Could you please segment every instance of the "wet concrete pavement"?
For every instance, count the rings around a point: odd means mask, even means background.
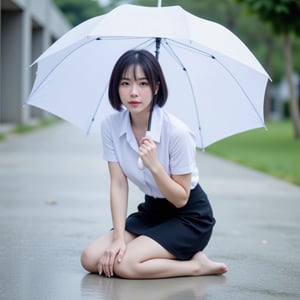
[[[154,300],[229,299],[300,299],[300,188],[263,174],[242,167],[204,153],[197,153],[198,164],[201,175],[201,184],[208,194],[215,212],[217,222],[212,239],[205,252],[213,259],[226,262],[231,270],[224,276],[214,276],[152,280],[125,280],[114,278],[108,279],[95,275],[87,274],[82,268],[79,261],[81,250],[91,241],[109,229],[111,225],[108,196],[109,192],[109,183],[106,163],[102,160],[101,143],[97,137],[85,137],[81,131],[68,124],[63,123],[25,135],[11,138],[0,144],[0,299],[52,299],[85,299],[114,300],[133,299]],[[129,211],[133,211],[143,196],[140,191],[131,186],[131,193]]]

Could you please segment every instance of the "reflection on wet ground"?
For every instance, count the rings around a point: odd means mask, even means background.
[[[185,299],[190,300],[207,298],[206,297],[210,289],[215,289],[226,284],[226,277],[222,276],[189,277],[158,280],[127,280],[115,278],[107,278],[93,274],[88,274],[82,279],[81,286],[81,295],[84,297],[92,297],[95,299],[102,300],[142,300],[181,300]]]

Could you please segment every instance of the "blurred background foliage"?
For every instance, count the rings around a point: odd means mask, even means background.
[[[75,26],[84,21],[92,17],[103,14],[105,11],[103,7],[96,1],[92,0],[53,0],[53,1],[60,9],[64,14],[68,21],[74,26]]]

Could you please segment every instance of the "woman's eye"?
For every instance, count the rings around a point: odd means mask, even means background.
[[[144,86],[148,86],[148,82],[147,81],[143,81],[139,83],[141,84],[139,85]]]
[[[130,84],[126,81],[121,81],[120,85],[122,86],[126,86]]]

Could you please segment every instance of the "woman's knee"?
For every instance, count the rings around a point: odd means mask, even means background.
[[[103,252],[108,246],[111,241],[112,237],[112,233],[110,231],[108,234],[103,236],[96,240],[92,243],[82,252],[81,259],[81,263],[84,268],[88,271],[92,273],[98,273],[98,266],[99,260]]]
[[[97,261],[94,255],[92,250],[88,248],[87,248],[82,252],[81,257],[81,264],[85,270],[86,269],[88,272],[95,273],[97,272]]]

